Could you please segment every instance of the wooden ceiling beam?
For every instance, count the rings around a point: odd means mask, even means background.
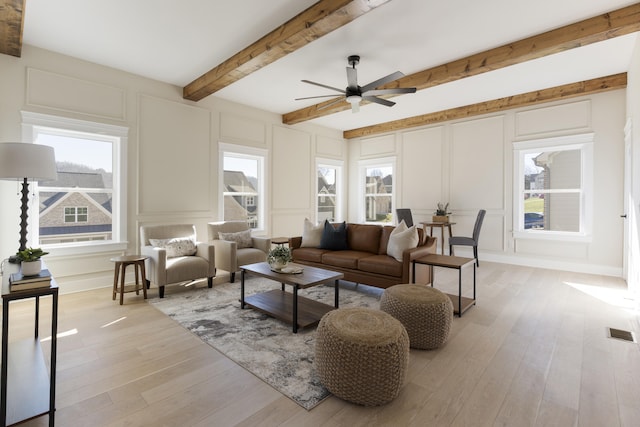
[[[627,84],[627,72],[609,76],[550,88],[474,104],[441,111],[379,124],[345,131],[343,133],[344,139],[350,139],[397,131],[403,129],[427,125],[501,111],[585,95],[626,88]]]
[[[298,49],[363,15],[381,5],[392,0],[381,0],[372,5],[366,0],[320,0],[315,4],[244,49],[201,76],[183,88],[183,98],[198,101]]]
[[[640,2],[636,4],[610,12],[553,30],[444,64],[409,75],[382,87],[382,88],[405,87],[415,87],[420,90],[524,62],[635,32],[640,31]],[[294,124],[350,109],[349,103],[339,103],[327,108],[323,108],[333,100],[323,102],[282,115],[284,124]]]
[[[21,55],[23,31],[24,19],[24,9],[26,0],[0,0],[0,53],[20,57]]]

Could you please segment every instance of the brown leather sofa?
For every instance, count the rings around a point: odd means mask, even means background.
[[[414,282],[411,276],[411,261],[428,254],[436,253],[436,245],[437,239],[429,236],[424,239],[423,230],[418,227],[419,239],[419,245],[415,248],[403,251],[403,261],[399,262],[391,256],[387,255],[387,246],[390,234],[394,230],[394,226],[384,226],[369,224],[356,224],[348,223],[347,228],[347,243],[348,249],[335,251],[311,247],[301,247],[302,236],[289,238],[289,243],[292,253],[294,262],[344,273],[344,280],[384,288],[398,284]],[[420,283],[428,283],[432,282],[427,268],[420,272]]]

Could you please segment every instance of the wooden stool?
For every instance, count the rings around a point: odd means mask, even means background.
[[[132,292],[135,290],[137,296],[139,293],[139,270],[141,273],[141,281],[144,299],[147,299],[146,277],[145,270],[145,260],[149,257],[136,255],[126,255],[112,258],[109,260],[115,263],[114,279],[112,299],[115,300],[116,296],[116,292],[120,292],[120,305],[123,305],[123,297],[125,292]],[[135,289],[127,291],[125,288],[125,274],[127,265],[135,265]],[[118,288],[118,280],[120,274],[120,288]]]

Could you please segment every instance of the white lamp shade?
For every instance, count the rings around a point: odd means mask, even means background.
[[[48,146],[28,143],[0,143],[0,179],[22,179],[27,178],[30,180],[38,181],[57,180],[57,172],[54,149]]]

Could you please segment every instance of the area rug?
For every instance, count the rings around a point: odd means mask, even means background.
[[[294,334],[290,325],[270,317],[250,308],[240,309],[240,282],[217,285],[212,288],[202,288],[178,290],[169,289],[164,298],[149,300],[152,305],[198,336],[204,341],[304,408],[310,410],[331,394],[319,381],[313,365],[314,353],[315,327],[300,329]],[[378,307],[381,289],[341,281],[339,307]],[[334,285],[322,285],[299,291],[299,295],[334,305]],[[245,282],[246,295],[279,288],[280,284],[264,278],[250,277]]]

